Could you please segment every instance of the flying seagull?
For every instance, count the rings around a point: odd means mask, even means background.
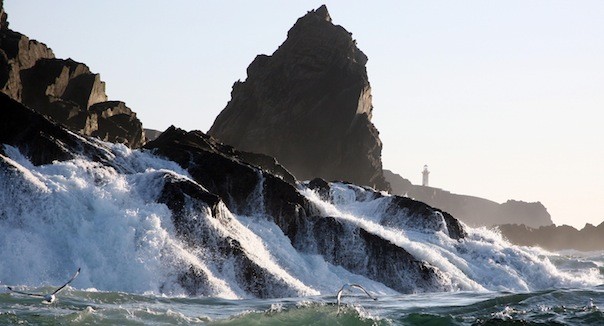
[[[377,300],[377,297],[372,296],[371,294],[360,285],[347,283],[343,285],[340,289],[337,294],[337,299],[338,309],[341,303],[341,297],[344,290],[352,290],[352,288],[357,288],[361,290],[366,294],[373,300]]]
[[[53,292],[49,294],[40,294],[28,293],[14,290],[9,286],[7,286],[8,290],[9,290],[15,293],[26,295],[34,297],[43,298],[43,302],[49,304],[55,301],[56,297],[55,295],[59,293],[61,291],[79,275],[81,267],[76,272],[65,284],[58,288]]]

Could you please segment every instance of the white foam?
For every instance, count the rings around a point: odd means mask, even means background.
[[[515,246],[502,239],[497,233],[484,229],[465,228],[468,232],[467,237],[459,241],[450,238],[445,226],[440,226],[433,230],[429,229],[403,228],[396,224],[385,226],[380,223],[388,214],[385,210],[391,198],[387,196],[360,203],[351,199],[353,191],[349,185],[334,183],[332,189],[334,204],[322,201],[314,191],[301,189],[301,193],[321,209],[324,215],[331,216],[363,228],[367,231],[382,237],[411,253],[415,257],[437,267],[446,276],[445,283],[451,290],[470,290],[475,291],[492,290],[526,291],[558,287],[573,287],[600,284],[602,281],[601,277],[594,277],[593,271],[585,271],[576,276],[559,270],[545,257],[539,249]],[[357,191],[365,191],[353,185]],[[396,216],[403,219],[411,217]]]
[[[77,159],[34,167],[22,156],[14,151],[9,151],[10,163],[22,173],[22,177],[13,177],[0,183],[0,256],[4,257],[0,268],[0,277],[5,283],[35,286],[61,283],[77,266],[82,268],[81,276],[71,285],[81,288],[95,288],[102,291],[118,291],[138,293],[169,291],[175,296],[184,293],[175,280],[177,273],[191,265],[204,269],[203,262],[189,251],[176,237],[170,211],[167,207],[154,201],[161,189],[162,177],[167,171],[185,172],[173,163],[143,152],[126,150],[120,145],[113,145],[123,168],[129,170],[129,174],[119,173],[113,168],[83,159]],[[233,298],[239,297],[229,286],[229,282],[215,277],[208,271],[209,277],[217,296]],[[176,175],[183,178],[188,175]]]
[[[13,147],[4,146],[5,156],[0,157],[10,170],[0,170],[0,258],[0,279],[2,283],[34,287],[60,284],[79,266],[83,273],[71,284],[77,288],[136,293],[148,293],[180,296],[185,294],[177,278],[192,266],[204,273],[210,286],[209,295],[227,298],[241,298],[250,296],[237,282],[233,263],[226,261],[222,265],[210,259],[213,246],[191,248],[179,239],[172,221],[172,213],[165,205],[156,202],[168,173],[174,178],[192,181],[190,175],[175,163],[157,157],[146,151],[131,150],[122,145],[113,145],[90,140],[111,162],[113,168],[82,158],[35,167]],[[443,285],[451,290],[501,290],[524,291],[554,287],[592,285],[602,281],[598,272],[578,271],[571,273],[559,270],[548,260],[548,253],[531,248],[512,246],[493,231],[465,227],[469,234],[461,241],[450,239],[444,219],[427,229],[407,216],[391,216],[387,210],[392,198],[383,194],[377,197],[360,187],[335,183],[330,191],[335,204],[322,201],[316,193],[302,187],[298,190],[318,208],[323,216],[331,216],[347,224],[361,227],[369,232],[380,236],[439,269],[444,274]],[[264,213],[263,182],[261,173],[256,193],[249,198],[250,214],[235,216],[221,203],[218,216],[212,216],[209,207],[195,208],[194,217],[218,237],[228,237],[238,241],[247,257],[274,276],[298,295],[334,294],[343,283],[359,283],[374,293],[394,295],[395,291],[382,284],[329,263],[322,256],[314,254],[311,238],[304,253],[296,250],[281,229]],[[386,218],[403,223],[383,223]],[[357,255],[366,254],[359,248]]]

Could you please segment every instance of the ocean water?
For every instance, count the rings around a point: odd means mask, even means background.
[[[249,199],[251,209],[248,215],[235,215],[222,203],[219,216],[213,216],[207,207],[191,205],[186,207],[205,232],[216,239],[228,237],[241,243],[242,250],[249,259],[272,275],[278,283],[265,285],[272,299],[256,299],[234,275],[235,262],[218,256],[211,245],[192,247],[179,239],[172,224],[171,211],[157,200],[167,176],[190,180],[188,173],[176,164],[145,152],[130,150],[123,146],[88,140],[107,153],[111,166],[81,158],[35,167],[13,147],[5,147],[6,156],[0,157],[8,168],[0,171],[0,324],[48,324],[169,325],[174,324],[245,325],[441,325],[538,323],[555,324],[604,324],[603,252],[561,252],[551,253],[535,248],[512,246],[496,232],[482,228],[466,228],[468,235],[461,241],[450,239],[444,220],[434,219],[434,224],[427,226],[401,212],[394,214],[387,211],[391,196],[374,196],[367,189],[340,183],[332,183],[332,201],[326,202],[302,183],[299,192],[317,207],[322,216],[331,216],[352,229],[359,227],[400,247],[439,270],[441,284],[436,288],[416,288],[413,294],[402,294],[381,283],[332,264],[313,252],[313,238],[296,249],[275,223],[264,215],[262,196],[263,177],[259,172],[258,193]],[[204,271],[208,285],[205,296],[187,296],[177,279],[192,266]],[[82,274],[51,304],[42,304],[39,299],[8,292],[6,285],[26,292],[47,293],[68,279],[79,266]],[[379,298],[376,302],[358,292],[345,293],[341,307],[336,304],[336,292],[345,283],[359,283]],[[351,237],[346,247],[352,259],[364,258],[364,249]]]
[[[103,292],[79,290],[72,288],[62,293],[58,300],[51,304],[43,304],[38,299],[5,293],[0,294],[0,325],[85,325],[94,324],[117,325],[343,325],[531,325],[602,325],[604,321],[604,286],[579,289],[553,289],[534,292],[515,293],[505,292],[456,292],[417,294],[389,296],[379,296],[377,302],[358,294],[345,297],[342,305],[337,307],[335,295],[274,299],[239,299],[170,297],[151,295],[141,295],[118,292]],[[41,292],[50,288],[31,288]]]

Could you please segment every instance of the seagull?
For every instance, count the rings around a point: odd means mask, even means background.
[[[343,285],[340,289],[337,294],[337,299],[338,309],[341,303],[341,296],[344,290],[349,290],[349,291],[353,288],[357,288],[361,290],[366,294],[373,300],[377,300],[377,297],[372,296],[371,294],[360,285],[347,283]]]
[[[56,297],[55,295],[59,293],[61,291],[79,275],[81,268],[79,268],[76,272],[65,284],[58,288],[53,292],[49,294],[40,294],[28,293],[15,290],[14,290],[9,286],[7,286],[8,290],[9,290],[15,293],[26,295],[34,297],[43,298],[43,303],[47,303],[49,304],[55,301]]]

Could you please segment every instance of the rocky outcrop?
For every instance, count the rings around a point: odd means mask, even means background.
[[[154,140],[160,136],[162,132],[158,130],[152,129],[144,128],[144,132],[146,140],[149,141],[150,141]]]
[[[552,225],[535,228],[528,227],[524,225],[512,224],[500,225],[498,228],[503,236],[513,243],[518,245],[529,246],[536,246],[555,251],[559,250],[572,249],[583,251],[595,251],[604,249],[604,222],[597,226],[590,224],[586,224],[584,228],[579,230],[567,225],[557,226]]]
[[[148,143],[145,147],[178,163],[187,170],[196,181],[211,193],[217,194],[231,211],[238,214],[247,214],[260,210],[278,226],[296,249],[302,252],[322,255],[329,262],[383,283],[392,288],[405,293],[423,291],[440,287],[440,275],[437,269],[415,258],[405,250],[358,226],[320,214],[320,210],[299,193],[296,187],[307,186],[289,182],[288,178],[258,169],[256,164],[249,164],[242,153],[220,144],[208,136],[198,131],[188,132],[172,127],[165,131],[154,141]],[[417,219],[416,227],[435,233],[438,221],[444,220],[441,213],[423,203],[400,197],[392,197],[388,210],[388,223],[408,223],[412,219]],[[447,214],[444,219],[452,239],[464,238],[465,234],[459,222]],[[309,183],[308,187],[322,187],[329,201],[330,183],[317,179]],[[365,187],[363,197],[379,197],[384,195]],[[366,255],[358,255],[359,250],[365,251]]]
[[[12,99],[7,95],[0,92],[0,144],[5,144],[18,148],[22,154],[26,155],[34,165],[38,165],[51,163],[56,160],[62,161],[74,158],[78,155],[83,155],[100,162],[108,162],[110,158],[105,151],[91,143],[71,133],[67,130],[57,125],[40,114]],[[0,147],[0,155],[4,149]]]
[[[0,0],[0,29],[7,29],[8,27],[7,15],[4,10],[3,5],[3,0]]]
[[[214,122],[208,133],[223,142],[245,151],[263,153],[274,157],[300,180],[308,180],[318,177],[328,180],[342,180],[386,190],[390,188],[382,175],[381,152],[382,145],[377,130],[370,120],[372,116],[371,90],[365,66],[368,58],[357,47],[349,32],[342,27],[333,24],[325,5],[302,16],[289,31],[286,41],[271,55],[258,55],[247,69],[247,80],[234,83],[230,101]]]
[[[298,252],[321,256],[328,262],[354,273],[381,282],[391,288],[404,293],[443,290],[447,289],[440,270],[363,226],[326,215],[316,205],[300,193],[308,185],[299,183],[270,157],[238,151],[220,143],[199,131],[187,132],[171,126],[155,140],[148,143],[145,148],[174,161],[186,169],[193,180],[165,169],[154,172],[157,180],[147,182],[154,185],[152,203],[163,203],[171,212],[175,232],[187,247],[204,251],[204,263],[211,265],[211,270],[194,264],[180,265],[175,277],[186,292],[192,295],[210,295],[214,293],[208,280],[210,273],[228,274],[237,287],[255,297],[298,296],[300,289],[287,282],[255,257],[238,236],[237,227],[241,227],[230,212],[242,215],[254,215],[272,222]],[[122,162],[106,144],[76,135],[4,94],[0,94],[0,143],[16,147],[36,165],[77,158],[87,158],[125,174],[137,174],[136,170]],[[360,187],[349,184],[337,184],[339,188],[345,186],[355,192],[357,197],[364,200],[381,199],[386,200],[383,224],[407,226],[415,231],[430,233],[445,231],[452,239],[462,239],[465,235],[458,221],[422,203],[401,197],[388,197],[367,187]],[[7,178],[27,178],[23,169],[7,157],[6,145],[0,148],[0,173]],[[326,200],[333,201],[333,184],[316,179],[311,186],[323,188]]]
[[[4,24],[6,16],[3,11],[3,21],[0,33],[0,89],[3,93],[62,124],[71,130],[86,135],[94,136],[106,141],[122,143],[131,147],[140,147],[145,142],[141,123],[133,112],[122,102],[108,102],[104,84],[98,74],[92,73],[86,65],[70,59],[65,60],[55,58],[52,50],[42,43],[32,40],[21,34],[8,29],[8,23]]]
[[[551,217],[546,208],[539,202],[529,203],[521,201],[511,200],[501,204],[487,199],[473,196],[454,194],[448,191],[432,187],[414,185],[410,182],[399,175],[385,169],[386,180],[392,185],[392,193],[396,195],[406,196],[426,203],[431,206],[436,207],[451,214],[460,220],[472,226],[491,226],[503,224],[524,224],[530,227],[539,228],[537,227],[553,225]]]

